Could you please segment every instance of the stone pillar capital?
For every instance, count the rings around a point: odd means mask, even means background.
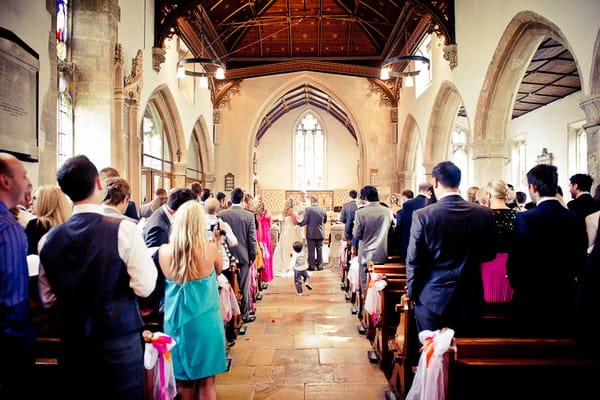
[[[584,128],[596,126],[600,125],[600,94],[595,94],[593,95],[585,96],[581,102],[580,101],[580,106],[583,110],[586,116],[587,123]]]
[[[166,51],[160,47],[153,47],[152,50],[152,69],[158,73],[161,69],[161,65],[165,62],[166,59],[165,54],[166,56]]]
[[[511,150],[511,141],[502,139],[486,139],[482,140],[477,140],[471,144],[471,152],[473,160],[484,159],[503,159],[507,162],[510,158]]]

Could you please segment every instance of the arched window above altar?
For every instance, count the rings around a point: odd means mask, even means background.
[[[313,113],[307,112],[295,127],[294,146],[294,153],[295,185],[297,189],[322,189],[324,186],[324,167],[325,143],[323,130],[321,125]]]

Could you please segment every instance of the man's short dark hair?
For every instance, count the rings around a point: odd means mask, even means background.
[[[118,177],[120,176],[119,172],[114,168],[109,166],[109,167],[102,168],[98,173],[99,176],[103,184],[108,178]]]
[[[84,155],[77,155],[66,160],[57,172],[57,181],[62,191],[74,202],[78,202],[86,199],[94,192],[95,186],[95,181],[99,176],[98,171],[94,164]]]
[[[349,196],[353,199],[356,199],[358,194],[356,190],[352,190],[349,192]]]
[[[303,247],[303,243],[299,241],[295,241],[292,246],[293,248],[296,253],[300,253],[301,252]]]
[[[533,184],[541,197],[551,196],[557,196],[558,177],[557,168],[554,166],[546,164],[538,164],[527,172],[527,178],[528,184]]]
[[[157,188],[154,193],[155,197],[162,197],[167,196],[167,191],[163,188]]]
[[[202,188],[199,182],[192,182],[188,187],[196,196],[197,199],[199,199],[202,193]]]
[[[449,161],[439,162],[432,170],[432,177],[436,179],[440,182],[443,187],[450,188],[458,188],[460,184],[461,178],[461,172],[459,168],[453,163]]]
[[[401,196],[403,196],[407,198],[407,199],[411,199],[414,198],[414,193],[413,191],[409,189],[406,189],[401,192]]]
[[[211,190],[207,188],[204,188],[202,192],[201,199],[201,201],[205,201],[207,199],[211,196]]]
[[[365,186],[361,189],[360,194],[361,199],[371,202],[379,201],[378,193],[376,188],[373,186],[369,185]]]
[[[216,199],[220,202],[226,198],[226,197],[225,193],[221,192],[218,192],[216,196]]]
[[[195,193],[189,189],[185,188],[179,188],[172,190],[169,196],[168,203],[168,207],[174,211],[175,211],[183,204],[188,201],[193,200],[197,200]]]
[[[585,192],[590,192],[592,187],[593,179],[590,175],[586,174],[579,173],[574,175],[569,178],[571,184],[573,185],[577,184],[579,190]]]
[[[527,196],[525,192],[519,191],[517,192],[516,193],[516,199],[517,203],[522,204],[526,202],[527,198]]]
[[[242,189],[238,188],[234,188],[231,193],[230,196],[230,198],[232,202],[232,204],[240,204],[242,200],[244,197],[244,193]]]
[[[113,177],[107,179],[104,183],[104,192],[103,203],[110,205],[117,205],[123,202],[125,198],[129,199],[131,193],[129,184],[126,180],[120,177]]]

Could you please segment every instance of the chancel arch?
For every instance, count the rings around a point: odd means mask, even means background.
[[[342,102],[315,83],[306,81],[301,77],[302,81],[295,81],[280,90],[278,95],[265,108],[257,124],[254,144],[252,150],[256,152],[256,175],[251,166],[252,180],[256,178],[264,190],[275,189],[291,189],[296,187],[294,140],[298,124],[306,115],[311,114],[321,127],[324,141],[324,175],[323,179],[324,189],[355,188],[359,185],[358,166],[362,151],[359,134],[353,119]],[[274,176],[276,170],[279,180]]]
[[[185,185],[185,173],[187,154],[187,147],[184,140],[180,118],[172,95],[166,85],[161,85],[153,92],[146,106],[143,116],[140,136],[142,143],[142,161],[141,165],[142,191],[142,198],[150,199],[154,190],[159,187],[167,189],[174,187],[180,187]]]

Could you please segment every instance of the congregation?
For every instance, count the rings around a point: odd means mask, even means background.
[[[194,184],[186,188],[156,189],[155,197],[128,216],[130,200],[129,184],[112,167],[99,170],[83,154],[67,160],[57,173],[58,186],[44,185],[34,190],[20,161],[4,152],[0,157],[1,261],[2,300],[1,333],[8,360],[2,366],[0,389],[9,399],[22,389],[23,378],[32,367],[36,335],[58,335],[63,345],[59,361],[70,383],[62,389],[65,398],[75,398],[90,387],[99,388],[91,397],[141,399],[144,388],[142,329],[155,323],[178,344],[171,351],[178,398],[216,398],[215,375],[227,371],[226,349],[234,345],[241,324],[255,321],[256,302],[275,276],[289,276],[292,270],[298,296],[311,287],[308,271],[323,270],[322,247],[327,216],[315,196],[296,207],[293,198],[286,201],[282,215],[283,227],[275,249],[271,241],[272,216],[262,199],[235,187],[228,198]],[[431,183],[419,184],[417,197],[407,190],[383,203],[375,187],[366,185],[359,192],[351,190],[336,222],[345,224],[344,245],[358,266],[354,289],[366,293],[369,263],[383,264],[393,255],[406,265],[407,293],[414,304],[417,331],[452,328],[458,337],[477,334],[485,303],[510,303],[514,318],[513,335],[574,337],[587,347],[591,339],[584,320],[598,305],[597,274],[600,246],[596,246],[600,204],[590,193],[593,181],[588,174],[576,174],[570,178],[569,192],[574,199],[565,204],[558,192],[558,172],[555,166],[539,164],[526,173],[532,207],[525,208],[508,183],[498,179],[460,194],[461,169],[448,160],[433,167]],[[235,286],[241,301],[225,311],[219,298]],[[557,292],[548,288],[560,288],[560,301],[556,301]],[[557,325],[557,312],[564,319]],[[90,375],[93,366],[100,372]]]

